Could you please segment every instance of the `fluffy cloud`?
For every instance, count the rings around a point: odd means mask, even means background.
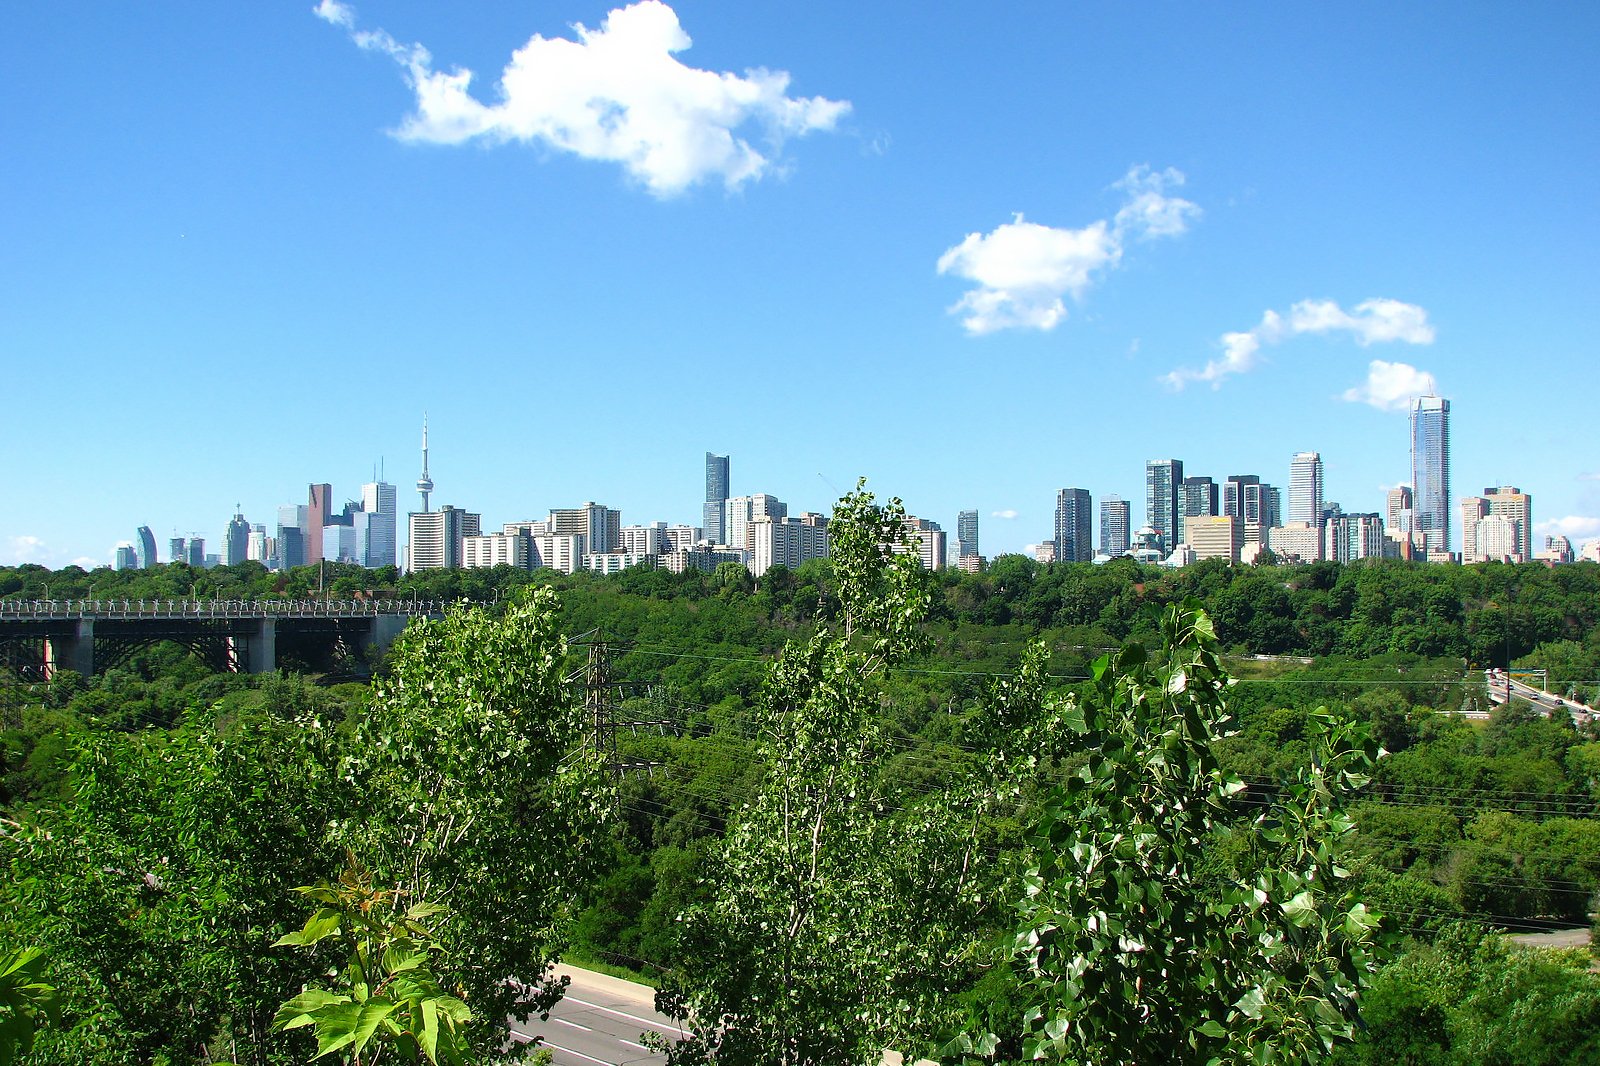
[[[29,535],[18,535],[9,538],[7,553],[13,565],[32,563],[45,564],[54,554],[40,537]]]
[[[1565,536],[1575,541],[1600,536],[1600,517],[1580,516],[1566,516],[1559,518],[1535,523],[1535,529],[1542,534]]]
[[[1016,509],[1005,509],[992,511],[992,517],[1007,520],[1012,520],[1018,517],[1019,513]]]
[[[1184,174],[1172,168],[1157,172],[1139,165],[1114,185],[1126,194],[1125,203],[1110,220],[1099,220],[1079,229],[1057,228],[1026,221],[1021,213],[987,234],[972,232],[961,243],[945,251],[936,264],[939,274],[952,274],[975,283],[948,311],[964,315],[962,323],[968,334],[979,335],[1009,328],[1051,330],[1068,316],[1064,297],[1079,299],[1101,273],[1119,264],[1126,241],[1137,238],[1172,237],[1183,233],[1201,210],[1192,202],[1168,194],[1167,189],[1184,184]]]
[[[598,30],[574,24],[574,39],[533,37],[511,57],[499,80],[499,101],[487,105],[471,94],[472,70],[435,71],[431,54],[420,44],[403,45],[383,30],[357,31],[353,9],[337,0],[321,0],[314,13],[348,32],[358,47],[388,55],[399,64],[416,96],[416,109],[394,133],[402,140],[452,145],[475,140],[540,144],[587,159],[618,163],[657,196],[670,196],[708,178],[719,178],[730,189],[772,173],[785,139],[834,127],[850,109],[849,102],[789,96],[789,74],[753,68],[742,75],[689,68],[674,57],[692,44],[671,7],[657,0],[646,0],[609,12]],[[760,130],[759,149],[737,131],[750,125]]]
[[[1368,378],[1362,385],[1347,390],[1342,396],[1345,401],[1365,403],[1382,411],[1401,412],[1409,410],[1413,397],[1424,395],[1437,394],[1437,384],[1434,376],[1406,363],[1374,360],[1369,363]]]
[[[1348,333],[1362,346],[1393,341],[1424,345],[1431,344],[1436,336],[1423,308],[1392,299],[1374,298],[1362,302],[1349,312],[1330,300],[1306,300],[1295,303],[1286,315],[1268,309],[1256,326],[1247,331],[1226,333],[1221,337],[1222,356],[1208,361],[1203,368],[1177,368],[1161,379],[1171,388],[1179,391],[1192,382],[1207,382],[1217,389],[1225,378],[1250,371],[1260,364],[1262,349],[1303,334]],[[1405,366],[1401,364],[1382,364],[1386,366]]]

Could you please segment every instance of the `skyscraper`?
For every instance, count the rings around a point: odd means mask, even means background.
[[[228,523],[225,542],[224,562],[231,567],[247,561],[251,527],[239,510]]]
[[[979,523],[977,509],[960,511],[958,515],[957,545],[958,549],[957,555],[958,559],[979,557]]]
[[[1222,486],[1222,514],[1239,518],[1242,523],[1244,544],[1261,544],[1261,530],[1280,525],[1281,494],[1278,489],[1261,481],[1257,475],[1233,475]]]
[[[730,462],[728,456],[705,452],[705,499],[703,511],[704,538],[712,544],[723,544],[726,532],[724,517],[724,509],[730,493]]]
[[[134,569],[138,567],[138,555],[134,546],[130,544],[121,544],[116,547],[113,568],[118,571]]]
[[[306,505],[289,504],[280,506],[276,531],[276,569],[286,571],[294,567],[306,565],[306,524],[308,512]]]
[[[138,531],[135,546],[137,565],[139,569],[147,569],[158,564],[156,541],[149,526],[141,526]]]
[[[1100,507],[1101,520],[1100,527],[1100,553],[1115,558],[1128,554],[1130,547],[1131,523],[1131,508],[1129,502],[1113,494],[1103,498]]]
[[[366,516],[365,544],[357,546],[362,555],[362,565],[371,568],[394,566],[397,560],[397,491],[395,486],[384,481],[378,480],[363,485],[361,507]]]
[[[1092,500],[1088,489],[1066,488],[1058,492],[1055,513],[1055,528],[1056,561],[1061,562],[1092,561],[1094,553],[1092,542]]]
[[[1288,521],[1292,523],[1316,523],[1321,521],[1324,507],[1324,468],[1319,452],[1300,452],[1291,457],[1289,496]]]
[[[173,563],[185,562],[187,558],[187,549],[185,537],[174,537],[169,539],[169,561]]]
[[[1163,554],[1170,552],[1178,544],[1179,491],[1183,478],[1183,465],[1181,459],[1148,460],[1146,474],[1146,524],[1157,533]]]
[[[1188,519],[1217,516],[1219,512],[1219,488],[1211,477],[1186,477],[1181,482],[1178,514],[1179,518],[1176,534],[1179,542],[1193,544],[1188,531]]]
[[[308,486],[308,510],[305,525],[307,552],[307,562],[314,564],[324,559],[323,544],[323,528],[330,523],[332,487],[328,483],[313,483]]]
[[[1451,492],[1450,485],[1451,468],[1449,434],[1450,401],[1441,397],[1430,395],[1416,398],[1411,409],[1412,480],[1414,496],[1413,531],[1422,535],[1426,550],[1430,552],[1448,552],[1451,546],[1450,509]]]

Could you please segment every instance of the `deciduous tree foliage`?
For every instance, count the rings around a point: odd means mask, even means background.
[[[1233,729],[1223,701],[1226,685],[1209,619],[1199,611],[1174,607],[1165,614],[1156,646],[1133,643],[1095,664],[1092,690],[1065,711],[1066,725],[1080,736],[1087,761],[1052,794],[1032,835],[1015,949],[1028,1002],[1022,1058],[1098,1064],[1315,1062],[1354,1031],[1359,989],[1378,965],[1377,918],[1353,897],[1339,858],[1354,827],[1343,810],[1348,795],[1363,786],[1376,751],[1355,729],[1324,713],[1311,716],[1315,750],[1309,765],[1275,797],[1256,797],[1221,767],[1211,745]],[[1256,873],[1232,883],[1208,883],[1218,875],[1203,860],[1238,834],[1248,834]],[[967,1043],[974,1051],[991,1051],[997,1042],[991,1037]]]
[[[583,745],[585,722],[581,706],[562,676],[566,645],[556,626],[554,593],[535,589],[498,619],[481,608],[467,607],[409,626],[391,654],[392,672],[376,684],[372,710],[361,722],[343,766],[364,806],[335,829],[380,882],[402,891],[404,898],[447,905],[434,934],[441,949],[440,975],[464,998],[476,1019],[467,1030],[480,1051],[497,1050],[506,1032],[504,1019],[546,1010],[562,990],[548,969],[563,948],[573,905],[608,851],[605,826],[612,814],[611,787],[597,747]]]
[[[686,913],[680,963],[663,986],[657,1005],[689,1027],[689,1038],[669,1050],[673,1063],[784,1064],[878,1063],[885,1047],[918,1046],[950,1018],[961,973],[954,964],[972,944],[981,897],[976,859],[976,798],[966,794],[899,811],[873,774],[883,755],[878,680],[920,647],[929,596],[915,556],[908,553],[899,501],[880,507],[861,486],[838,503],[829,533],[841,622],[787,648],[772,666],[761,700],[761,759],[766,770],[755,801],[738,813],[712,863],[713,898]]]

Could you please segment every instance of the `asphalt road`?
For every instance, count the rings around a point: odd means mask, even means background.
[[[556,971],[572,979],[566,994],[553,1010],[547,1022],[532,1017],[527,1023],[512,1023],[513,1038],[529,1040],[536,1036],[544,1038],[542,1046],[551,1050],[557,1066],[633,1066],[637,1064],[665,1064],[665,1055],[647,1050],[641,1039],[647,1030],[677,1037],[679,1029],[653,1009],[654,990],[648,987],[563,964]]]

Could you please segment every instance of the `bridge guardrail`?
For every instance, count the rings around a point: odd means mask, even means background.
[[[168,599],[53,600],[0,600],[0,620],[35,621],[91,619],[185,619],[190,620],[280,618],[364,618],[397,614],[413,616],[440,614],[450,605],[446,601],[396,600],[216,600]]]

